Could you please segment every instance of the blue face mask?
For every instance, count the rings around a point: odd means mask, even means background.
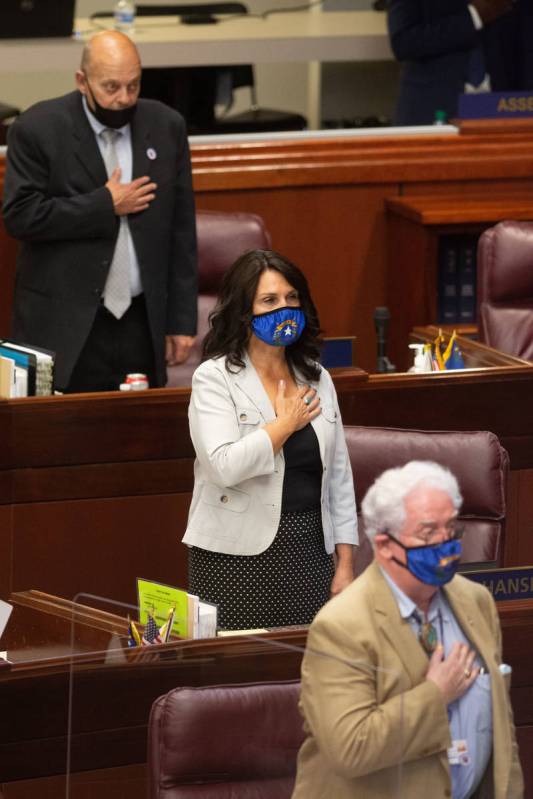
[[[294,343],[299,339],[305,327],[306,322],[304,312],[298,307],[283,307],[266,313],[254,316],[251,323],[253,333],[261,340],[267,344],[274,346],[286,346]]]
[[[439,544],[414,547],[407,547],[396,538],[387,534],[407,552],[407,562],[403,563],[394,557],[394,561],[406,569],[423,583],[435,586],[441,586],[449,582],[455,575],[459,565],[462,549],[461,542],[456,539],[449,540]]]

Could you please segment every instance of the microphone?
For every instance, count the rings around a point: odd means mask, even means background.
[[[373,316],[377,340],[377,373],[391,373],[396,371],[396,367],[392,364],[386,354],[388,325],[390,318],[390,313],[388,308],[382,306],[375,309]]]

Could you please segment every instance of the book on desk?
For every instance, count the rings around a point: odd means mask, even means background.
[[[15,342],[11,340],[3,339],[0,343],[0,396],[7,398],[34,396],[48,396],[52,394],[53,372],[55,353],[45,349]]]
[[[455,236],[450,235],[441,237],[439,249],[438,278],[438,322],[444,324],[470,324],[476,322],[476,256],[478,236],[467,235]]]

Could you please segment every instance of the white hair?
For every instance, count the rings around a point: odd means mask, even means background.
[[[403,466],[389,469],[382,473],[368,490],[362,502],[361,507],[366,533],[372,543],[376,533],[387,532],[396,537],[406,518],[404,503],[407,496],[421,485],[434,487],[448,494],[455,509],[460,510],[462,498],[456,478],[448,469],[434,462],[428,461],[411,461]]]

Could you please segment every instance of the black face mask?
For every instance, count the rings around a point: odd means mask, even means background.
[[[89,109],[96,119],[107,128],[118,129],[123,127],[131,122],[134,116],[137,107],[136,103],[126,108],[118,110],[109,109],[102,106],[98,103],[93,92],[86,80],[91,99],[94,105],[94,110],[89,104]]]

